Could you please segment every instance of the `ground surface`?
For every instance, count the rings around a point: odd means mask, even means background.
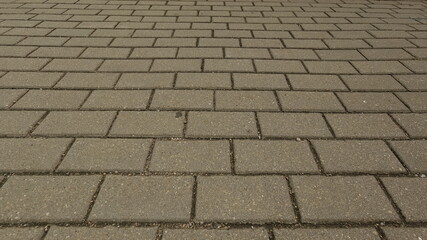
[[[368,1],[360,0],[232,1],[43,0],[0,0],[0,239],[275,239],[279,240],[332,239],[421,240],[427,238],[427,79],[427,2]]]

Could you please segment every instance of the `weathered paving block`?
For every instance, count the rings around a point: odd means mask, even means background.
[[[149,240],[151,239],[155,239],[156,232],[156,228],[152,227],[147,228],[143,227],[118,227],[110,226],[98,228],[84,227],[67,227],[53,226],[49,229],[48,233],[44,239],[49,240],[59,240],[68,238],[73,239],[87,240],[94,239],[119,239],[136,240],[145,239]]]
[[[396,93],[396,94],[404,103],[408,105],[411,110],[415,112],[423,112],[427,111],[427,103],[426,105],[427,99],[427,92],[398,92],[400,93]]]
[[[6,109],[8,108],[15,103],[15,101],[19,99],[20,97],[26,93],[26,90],[22,89],[0,89],[0,109]]]
[[[59,162],[63,153],[64,153],[71,142],[71,139],[24,139],[13,138],[9,139],[0,139],[0,171],[5,172],[48,172],[53,170]]]
[[[326,172],[354,172],[377,173],[386,172],[384,173],[405,172],[405,170],[393,153],[383,141],[364,141],[348,140],[344,141],[328,140],[315,140],[313,143],[320,160]]]
[[[35,71],[39,70],[49,62],[49,59],[45,58],[6,58],[2,57],[4,58],[0,58],[0,70],[11,71],[31,71],[31,70]]]
[[[359,72],[363,74],[392,74],[407,73],[411,73],[411,71],[399,62],[397,61],[352,61],[352,63]]]
[[[41,136],[102,136],[106,135],[115,115],[115,112],[99,111],[56,111],[54,112],[50,112],[48,115],[35,130],[33,134]]]
[[[41,239],[44,233],[44,229],[39,227],[37,228],[32,227],[30,228],[26,228],[10,227],[8,228],[1,228],[0,231],[0,236],[5,239],[12,240],[36,240]]]
[[[336,93],[341,100],[348,111],[353,112],[396,112],[409,111],[409,109],[395,96],[391,93],[357,93],[354,92],[350,93]]]
[[[206,59],[204,64],[204,71],[207,72],[254,72],[254,68],[251,60],[247,59]]]
[[[306,137],[333,137],[329,130],[324,120],[320,114],[316,113],[259,113],[258,116],[261,128],[261,132],[264,137],[287,137],[291,138]],[[307,126],[311,126],[308,129]]]
[[[418,228],[414,227],[406,227],[402,228],[394,227],[382,227],[382,228],[388,240],[403,240],[422,239],[427,238],[427,228],[419,227]]]
[[[234,89],[248,89],[267,90],[290,89],[283,74],[255,74],[235,73],[233,76]]]
[[[290,60],[254,60],[254,63],[258,72],[264,72],[285,73],[305,73],[306,71],[304,67],[300,61]]]
[[[281,106],[284,111],[297,111],[320,112],[341,112],[345,111],[343,107],[337,98],[333,93],[327,92],[304,92],[282,91],[277,92],[277,93]]]
[[[258,223],[271,222],[294,222],[295,219],[285,177],[280,176],[207,176],[203,177],[198,177],[196,213],[195,221],[212,222],[254,222]]]
[[[119,77],[119,74],[115,73],[66,73],[64,77],[55,85],[55,88],[61,89],[65,88],[72,89],[94,89],[113,88]]]
[[[106,59],[99,68],[98,70],[101,72],[148,72],[149,69],[152,62],[152,60],[131,60],[127,59],[121,60],[117,60],[111,59],[113,60]]]
[[[253,113],[235,112],[190,112],[188,115],[188,119],[186,137],[206,137],[210,138],[247,137],[257,137],[258,135],[256,127],[256,122],[255,117]]]
[[[152,91],[146,90],[94,90],[90,95],[83,105],[82,105],[81,109],[101,110],[141,110],[146,109],[151,92]]]
[[[400,158],[411,171],[418,172],[427,172],[427,140],[413,140],[411,141],[391,141],[390,144],[394,150]]]
[[[303,222],[323,223],[332,222],[361,222],[384,221],[398,221],[399,218],[383,191],[373,176],[358,176],[354,177],[348,176],[336,176],[332,177],[324,176],[292,176],[291,180],[301,214]]]
[[[41,111],[0,111],[0,135],[7,136],[23,136],[27,135],[36,123],[41,119],[45,112]]]
[[[117,89],[139,89],[168,88],[172,88],[174,79],[174,74],[170,73],[125,73],[121,75],[121,76],[116,86]]]
[[[73,72],[84,71],[94,71],[101,65],[102,61],[103,60],[93,59],[54,59],[42,69],[44,70],[42,71],[69,71]]]
[[[339,240],[344,239],[355,240],[362,239],[379,240],[380,238],[378,234],[374,228],[316,228],[308,229],[299,228],[295,229],[274,229],[275,236],[277,240],[307,240],[315,238],[319,240]]]
[[[417,74],[419,75],[413,74],[415,75],[394,75],[395,78],[404,86],[408,89],[412,91],[414,90],[418,90],[423,91],[427,90],[427,75]]]
[[[216,110],[223,110],[246,111],[278,111],[279,107],[274,94],[272,91],[216,91],[215,99],[216,101]]]
[[[18,102],[12,106],[12,109],[29,109],[62,110],[75,110],[79,108],[89,94],[89,91],[80,91],[74,90],[70,91],[66,90],[31,90],[23,96]]]
[[[421,114],[409,113],[407,114],[394,114],[392,115],[395,120],[402,126],[409,135],[411,137],[423,138],[427,137],[427,114]]]
[[[228,73],[178,73],[175,88],[180,88],[203,89],[230,89],[232,84],[231,81],[231,75]]]
[[[125,112],[120,112],[111,129],[110,136],[123,137],[171,137],[181,137],[183,133],[184,121],[184,116],[182,112],[156,112],[152,111],[148,112]]]
[[[427,178],[390,178],[382,178],[383,183],[393,199],[401,210],[407,221],[412,222],[417,222],[426,221],[427,217],[427,210],[425,207],[427,204],[427,199],[424,197],[427,193]]]
[[[169,110],[213,110],[213,99],[214,101],[213,91],[207,90],[156,90],[153,97],[152,102],[150,106],[151,109]]]
[[[269,239],[268,233],[265,229],[259,228],[251,228],[249,229],[230,229],[226,230],[216,229],[200,229],[196,230],[190,229],[165,229],[163,232],[163,240],[180,239],[210,239],[214,240],[218,239],[224,239],[247,240],[253,239],[260,240],[265,240]]]
[[[400,90],[404,90],[404,87],[391,76],[389,75],[341,75],[341,77],[350,89],[354,91],[387,91]]]
[[[11,176],[0,190],[0,203],[2,207],[0,210],[0,222],[5,223],[34,222],[82,222],[88,210],[93,195],[101,178],[100,176]]]
[[[339,78],[338,76],[334,75],[321,75],[309,74],[311,75],[305,74],[289,74],[287,76],[293,89],[298,90],[309,90],[340,91],[347,91],[347,88]]]
[[[230,146],[228,141],[208,141],[197,140],[193,141],[156,141],[153,151],[150,164],[149,171],[185,172],[197,172],[220,173],[226,173],[231,171],[230,160]]]
[[[319,171],[310,149],[308,143],[304,141],[300,142],[294,141],[270,140],[234,140],[235,168],[237,173],[300,173],[304,172],[315,173]]]
[[[202,61],[199,59],[155,59],[152,66],[150,71],[155,72],[190,72],[194,71],[196,72],[200,72],[201,70]]]
[[[328,121],[337,137],[344,138],[406,138],[406,134],[398,127],[388,115],[384,114],[326,114],[326,118]]]
[[[140,221],[153,222],[164,221],[168,222],[181,221],[189,221],[190,217],[192,197],[193,178],[189,176],[107,176],[102,186],[96,202],[89,217],[90,221],[116,222],[129,221]]]
[[[144,166],[152,140],[148,139],[77,139],[74,143],[62,162],[57,171],[70,172],[103,172],[114,171],[137,172],[141,172],[144,170]]]

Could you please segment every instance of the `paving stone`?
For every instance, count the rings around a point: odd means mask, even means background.
[[[271,58],[270,54],[268,50],[269,49],[261,48],[225,48],[225,57],[228,58]]]
[[[249,229],[229,229],[225,230],[215,229],[201,229],[197,230],[187,229],[165,229],[163,232],[163,240],[178,239],[204,239],[215,240],[226,239],[245,240],[254,239],[261,240],[265,240],[269,239],[268,233],[265,229],[261,228],[253,228]]]
[[[129,240],[148,239],[154,239],[156,234],[156,228],[152,227],[148,228],[142,227],[118,227],[110,226],[98,228],[82,227],[68,227],[52,226],[49,231],[45,238],[47,240],[57,240],[69,238],[72,239],[88,240],[96,238],[101,239],[122,239],[124,238]]]
[[[155,137],[181,137],[183,133],[184,121],[184,117],[183,113],[179,112],[133,112],[120,112],[118,116],[111,129],[110,136],[123,137]]]
[[[288,60],[254,60],[254,63],[258,72],[264,72],[285,73],[305,73],[306,71],[301,62],[300,61]]]
[[[67,73],[55,86],[55,88],[82,89],[94,89],[113,88],[119,77],[119,74],[115,73]]]
[[[407,105],[408,105],[411,110],[416,112],[419,111],[427,111],[427,103],[426,105],[427,99],[427,92],[400,92],[395,94],[406,104]]]
[[[352,172],[375,173],[394,173],[405,172],[405,169],[384,142],[380,141],[359,141],[353,140],[339,141],[315,140],[313,143],[322,165],[326,172]]]
[[[286,89],[284,90],[290,89],[283,74],[252,74],[238,73],[234,73],[233,76],[234,89],[250,89],[267,90]]]
[[[172,88],[174,79],[174,74],[170,73],[125,73],[121,75],[121,76],[116,86],[117,89],[143,89],[164,88]]]
[[[409,135],[410,137],[415,138],[413,137],[422,138],[427,137],[427,114],[393,114],[393,118],[402,126]]]
[[[408,59],[412,59],[413,57],[408,53],[402,49],[361,49],[360,52],[369,60],[393,60]]]
[[[39,58],[9,58],[4,57],[0,58],[0,70],[11,71],[15,70],[18,71],[31,71],[31,70],[35,71],[39,70],[49,62],[49,59]]]
[[[77,139],[74,143],[62,162],[57,171],[68,172],[100,172],[115,171],[138,172],[144,171],[144,165],[150,148],[151,140],[147,139]]]
[[[56,111],[54,112],[50,112],[47,116],[35,130],[33,134],[40,136],[102,136],[106,135],[115,115],[115,112],[99,111]]]
[[[63,45],[66,46],[79,46],[101,47],[105,47],[109,45],[111,43],[112,39],[113,38],[105,38],[85,37],[72,37]],[[59,38],[58,40],[55,41],[59,41]],[[54,39],[50,40],[53,41],[53,40]]]
[[[320,59],[325,60],[365,60],[365,58],[356,50],[316,50],[316,54],[319,55]]]
[[[413,140],[411,141],[391,141],[390,144],[399,157],[411,171],[418,172],[427,172],[427,141],[423,140]]]
[[[393,199],[401,210],[407,221],[412,222],[422,221],[426,221],[427,217],[427,211],[425,207],[427,203],[425,196],[427,189],[427,179],[423,178],[393,178],[390,177],[386,178],[382,178],[383,183]]]
[[[155,59],[151,68],[151,71],[156,72],[181,72],[197,71],[195,72],[201,71],[202,60],[198,59]]]
[[[274,221],[283,222],[294,222],[295,220],[285,177],[279,176],[203,176],[197,178],[197,199],[195,220],[206,222],[248,222],[261,223]]]
[[[345,91],[348,89],[339,78],[338,76],[334,75],[319,75],[309,74],[311,75],[305,74],[291,74],[287,76],[291,85],[294,90],[314,90],[337,91]]]
[[[404,86],[409,90],[419,90],[423,91],[427,90],[427,75],[395,75],[394,77]]]
[[[259,113],[258,118],[260,122],[261,132],[264,137],[286,137],[290,138],[315,137],[330,137],[332,136],[324,120],[320,114],[314,113]],[[311,128],[307,128],[308,124]]]
[[[213,101],[214,97],[213,95],[213,91],[205,90],[156,90],[150,107],[151,109],[170,110],[213,110]]]
[[[425,60],[419,59],[421,60],[412,60],[402,61],[402,62],[405,66],[411,70],[416,73],[427,73],[427,71],[425,68],[427,61]]]
[[[234,151],[236,164],[235,168],[237,173],[302,173],[314,173],[319,171],[307,142],[286,141],[246,140],[234,140]]]
[[[411,71],[399,62],[397,61],[351,61],[354,66],[360,73],[365,74],[392,74],[407,73],[411,73]]]
[[[175,58],[177,54],[177,49],[175,48],[135,48],[132,52],[131,56],[129,57],[134,58]]]
[[[47,88],[51,87],[61,78],[62,74],[60,73],[54,73],[32,72],[7,72],[4,76],[0,78],[0,87],[19,88]]]
[[[279,110],[277,102],[273,92],[269,91],[216,91],[215,99],[216,101],[216,110],[223,110],[246,111],[275,111]]]
[[[89,94],[89,91],[79,91],[57,90],[31,90],[23,96],[17,103],[13,105],[12,109],[42,109],[51,110],[78,109],[84,101]]]
[[[100,221],[127,222],[132,221],[165,221],[169,222],[180,221],[188,221],[190,217],[192,196],[193,178],[189,176],[107,176],[102,186],[96,202],[88,219],[95,222]],[[139,188],[139,192],[134,190]]]
[[[100,176],[11,176],[0,190],[0,202],[2,206],[0,210],[0,222],[5,223],[36,222],[82,222],[88,210],[93,195],[101,178]]]
[[[188,119],[186,137],[197,137],[220,138],[247,137],[257,137],[256,121],[253,113],[237,112],[190,112],[188,115]]]
[[[128,48],[95,48],[89,47],[79,56],[82,58],[126,58],[129,54],[131,50]]]
[[[0,109],[6,109],[8,108],[15,103],[15,101],[19,99],[20,97],[26,93],[26,90],[22,89],[0,89]]]
[[[382,229],[386,235],[387,239],[394,240],[404,240],[419,239],[423,239],[427,237],[427,228],[419,227],[418,228],[412,227],[399,228],[395,227],[382,227]]]
[[[251,60],[247,59],[206,59],[204,63],[204,71],[209,72],[254,72],[254,68]]]
[[[35,47],[15,46],[0,46],[0,56],[5,57],[24,57],[28,55],[28,54],[32,52],[37,48]]]
[[[389,75],[341,75],[341,77],[346,84],[351,90],[356,91],[387,91],[404,90],[404,87],[391,76]]]
[[[0,229],[0,235],[3,238],[10,240],[40,240],[44,233],[44,229],[42,228],[36,228],[32,227],[30,228],[26,228],[10,227],[8,228],[4,228]]]
[[[178,73],[175,87],[178,88],[206,89],[222,89],[231,88],[231,75],[227,73]]]
[[[83,52],[84,48],[74,47],[40,47],[29,56],[34,57],[49,57],[53,58],[57,57],[60,58],[75,58],[77,57]]]
[[[182,172],[196,172],[219,173],[226,173],[231,171],[230,162],[230,147],[228,141],[207,141],[198,140],[194,141],[156,141],[151,159],[150,166],[150,171]]]
[[[82,109],[109,110],[139,110],[146,109],[147,105],[151,92],[152,91],[146,90],[94,90],[91,94],[84,104],[83,103]]]
[[[378,234],[374,228],[313,228],[309,229],[305,228],[289,229],[283,228],[285,229],[275,229],[274,233],[277,240],[306,240],[313,239],[314,235],[318,240],[339,240],[344,239],[353,240],[364,239],[379,240],[380,238]]]
[[[326,117],[333,130],[337,137],[342,138],[405,138],[406,136],[404,132],[398,127],[388,115],[384,114],[327,114]]]
[[[66,150],[71,141],[70,139],[28,139],[11,138],[7,139],[0,139],[0,171],[7,172],[46,172],[53,171],[60,160],[62,155]]]
[[[337,93],[338,96],[341,100],[348,111],[353,112],[395,112],[410,111],[396,96],[391,93],[357,93],[353,92],[351,93]]]
[[[149,69],[152,62],[151,60],[105,60],[99,68],[99,71],[104,72],[148,72]]]
[[[350,63],[342,61],[305,61],[304,63],[310,73],[319,74],[317,73],[324,74],[352,74],[357,73],[357,72]]]
[[[340,112],[344,111],[344,109],[334,94],[329,92],[301,92],[285,91],[281,91],[277,93],[281,106],[284,111],[298,111],[321,112]]]
[[[87,59],[54,59],[42,70],[47,71],[70,71],[74,72],[79,71],[94,71],[101,65],[102,61],[103,60]]]
[[[24,136],[28,134],[36,123],[41,119],[45,112],[41,111],[0,111],[0,135],[5,136]]]
[[[278,59],[287,59],[300,60],[309,59],[314,60],[319,59],[314,51],[310,49],[271,49],[271,52],[273,56],[273,58]]]
[[[322,176],[292,176],[291,181],[301,214],[303,222],[321,223],[336,222],[358,222],[381,221],[395,221],[400,219],[383,191],[373,176],[336,176],[332,177]]]

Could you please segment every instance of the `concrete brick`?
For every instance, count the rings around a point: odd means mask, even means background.
[[[373,176],[336,176],[332,177],[322,176],[292,176],[291,181],[301,214],[303,222],[321,223],[336,222],[343,222],[390,221],[395,221],[399,219],[391,204]],[[314,192],[312,189],[318,189]]]
[[[250,229],[230,229],[226,230],[208,229],[201,229],[197,230],[187,229],[165,229],[163,232],[163,240],[178,239],[243,239],[251,239],[268,240],[268,234],[266,230],[262,228],[252,228]]]
[[[304,74],[289,74],[287,76],[293,89],[296,90],[312,90],[335,91],[345,91],[348,89],[339,78],[338,76],[334,75],[326,75]]]
[[[125,112],[120,112],[110,132],[110,136],[125,137],[181,137],[183,133],[184,117],[181,112],[133,112],[127,112],[123,111]]]
[[[275,236],[277,240],[296,240],[294,239],[303,240],[308,240],[314,236],[320,240],[326,240],[351,239],[365,239],[380,240],[378,234],[374,228],[313,228],[309,229],[305,228],[289,229],[284,228],[282,229],[274,229]]]
[[[394,173],[405,172],[405,170],[393,153],[383,141],[359,141],[353,140],[339,141],[315,140],[313,143],[320,160],[326,172],[352,172],[375,173]]]
[[[351,90],[356,91],[387,91],[400,90],[404,90],[404,87],[391,76],[389,75],[341,75],[342,79]]]
[[[156,90],[150,107],[151,109],[170,110],[212,110],[214,105],[213,106],[214,95],[213,91],[205,90]]]
[[[5,238],[11,240],[34,240],[39,239],[43,236],[44,232],[44,229],[40,227],[36,228],[33,227],[29,228],[7,227],[9,228],[4,228],[0,229],[0,235]]]
[[[83,58],[126,58],[129,54],[131,50],[128,48],[95,48],[89,47],[84,51],[80,57]]]
[[[349,62],[339,61],[305,61],[304,63],[310,73],[333,74],[353,74],[358,72],[354,69],[354,68]]]
[[[403,228],[391,227],[381,227],[384,232],[387,238],[391,240],[403,240],[418,239],[422,239],[427,237],[427,228],[423,227],[407,227]]]
[[[32,72],[9,72],[0,78],[0,87],[17,88],[47,88],[51,87],[61,78],[62,74],[60,73],[54,73]]]
[[[26,93],[26,90],[22,89],[0,89],[0,109],[6,109],[8,108],[16,102],[20,97]]]
[[[102,110],[139,110],[146,109],[151,92],[147,90],[94,90],[82,106],[81,109]]]
[[[281,106],[284,111],[299,111],[322,112],[340,112],[344,111],[344,109],[334,94],[329,92],[303,92],[285,91],[281,91],[277,93]]]
[[[209,72],[254,72],[254,68],[251,60],[247,59],[206,59],[205,62],[204,67],[204,71]]]
[[[341,100],[348,111],[355,112],[394,112],[409,111],[409,109],[395,96],[391,93],[357,93],[354,92],[350,93],[337,93],[338,96]]]
[[[395,61],[353,61],[352,63],[354,66],[360,73],[365,74],[393,74],[406,73],[410,73],[410,70],[400,63],[401,62]]]
[[[398,127],[388,115],[384,114],[327,114],[326,117],[333,130],[337,137],[350,138],[405,138],[406,136],[404,132]]]
[[[34,135],[45,136],[102,136],[106,135],[115,115],[115,112],[85,111],[57,111],[53,112],[50,112],[46,118],[42,122],[34,131]]]
[[[117,89],[143,89],[164,88],[172,88],[174,79],[174,74],[170,73],[125,73],[121,75],[121,76],[116,86]]]
[[[62,89],[106,89],[113,88],[119,77],[119,74],[115,73],[66,73],[64,77],[55,85],[55,88]]]
[[[289,138],[316,137],[330,137],[332,136],[324,120],[321,115],[316,113],[259,113],[258,118],[260,122],[261,132],[264,137],[285,137]],[[311,128],[307,128],[308,124]]]
[[[72,139],[23,139],[13,138],[11,139],[0,139],[0,171],[7,172],[46,172],[53,171],[57,164],[59,163],[61,156],[66,150]]]
[[[99,228],[81,227],[70,227],[52,226],[49,231],[45,238],[47,240],[57,240],[67,238],[86,240],[95,238],[99,238],[108,239],[108,238],[115,239],[125,238],[129,240],[146,239],[151,239],[155,237],[156,233],[156,228],[152,227],[147,228],[139,227],[122,227],[108,226]]]
[[[234,89],[249,89],[266,90],[289,89],[285,76],[282,74],[252,74],[238,73],[234,73],[233,75]]]
[[[144,171],[144,165],[150,148],[151,140],[147,139],[77,139],[74,143],[62,162],[57,171],[66,172],[102,172],[115,171],[136,172],[140,172]]]
[[[37,122],[41,119],[45,112],[41,111],[0,111],[0,136],[26,136]]]
[[[85,91],[51,90],[31,90],[21,98],[17,103],[13,105],[12,109],[38,109],[55,110],[59,110],[78,109],[84,101],[89,94],[89,91]]]
[[[256,137],[257,135],[256,123],[255,122],[255,117],[253,113],[235,112],[190,112],[188,115],[188,120],[186,136],[189,137],[197,137],[220,138],[247,137]]]
[[[247,140],[234,140],[235,167],[237,173],[297,173],[315,173],[319,171],[317,167],[307,142],[286,141]]]
[[[102,61],[103,60],[87,59],[53,59],[48,65],[43,68],[44,71],[69,71],[73,72],[84,71],[94,71],[101,65]]]
[[[39,58],[9,58],[4,57],[0,58],[0,70],[9,71],[35,71],[39,70],[49,62],[49,59]]]
[[[77,57],[83,52],[84,48],[76,47],[40,47],[29,56],[34,57],[45,57],[56,58],[54,57],[63,58],[75,58]]]
[[[195,220],[204,222],[208,221],[217,222],[215,221],[228,222],[250,222],[261,223],[273,221],[286,222],[294,222],[295,220],[285,178],[281,176],[249,176],[245,177],[239,176],[203,176],[198,178],[196,214]]]
[[[273,92],[269,91],[216,91],[215,99],[216,101],[216,110],[223,110],[246,111],[275,111],[279,110],[278,104],[275,97]]]
[[[220,173],[226,173],[231,171],[230,162],[230,147],[228,141],[207,141],[198,140],[194,141],[157,141],[155,144],[150,164],[150,171],[183,172],[197,172]]]
[[[318,59],[318,58],[314,51],[310,49],[271,49],[272,54],[274,59],[283,59],[302,60],[307,59],[311,60],[315,60]]]
[[[151,71],[156,72],[189,72],[194,71],[198,72],[201,71],[202,61],[199,59],[155,59],[151,68]]]
[[[95,204],[88,219],[93,222],[102,221],[128,222],[131,221],[165,221],[169,222],[180,221],[187,221],[190,219],[192,192],[193,178],[188,176],[107,176],[104,182]],[[135,189],[141,189],[136,192]]]
[[[5,223],[38,222],[82,222],[88,210],[93,195],[101,178],[100,176],[12,176],[0,190],[0,200],[2,207],[0,210],[0,222]]]
[[[178,73],[175,88],[181,88],[204,89],[227,89],[231,88],[231,75],[227,73]]]
[[[390,144],[399,157],[411,171],[416,172],[423,172],[427,171],[427,141],[423,140],[414,140],[410,141],[391,141]]]
[[[126,59],[128,60],[106,60],[104,61],[99,69],[99,71],[104,72],[148,72],[149,69],[152,62],[151,60],[130,60]]]
[[[254,60],[254,63],[258,72],[264,72],[285,73],[305,73],[306,71],[304,67],[300,61],[288,60]]]
[[[416,222],[425,221],[427,218],[427,211],[424,206],[427,204],[427,200],[423,197],[426,193],[427,187],[427,180],[423,178],[394,178],[389,177],[385,178],[381,178],[387,190],[397,205],[402,211],[402,213],[409,222]]]
[[[409,113],[407,114],[394,114],[392,115],[395,120],[402,126],[409,135],[410,137],[415,138],[413,137],[422,138],[427,137],[427,114],[421,114]]]

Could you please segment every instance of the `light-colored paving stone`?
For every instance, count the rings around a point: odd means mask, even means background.
[[[276,239],[281,240],[307,240],[315,238],[321,240],[339,240],[344,239],[355,240],[364,239],[379,240],[380,238],[377,232],[372,228],[331,228],[311,229],[302,228],[298,229],[275,229],[274,231]]]
[[[124,238],[129,240],[148,239],[146,240],[155,239],[156,232],[156,228],[152,227],[148,228],[140,227],[115,227],[109,226],[100,228],[80,227],[66,227],[52,226],[49,230],[47,235],[46,235],[45,239],[50,240],[57,240],[69,238],[74,239],[87,240],[96,238],[101,239],[122,239]]]
[[[163,233],[163,240],[180,239],[204,239],[215,240],[226,239],[247,240],[252,239],[261,240],[265,240],[269,239],[268,233],[265,229],[259,228],[254,228],[252,229],[239,229],[219,230],[215,230],[211,229],[207,230],[203,229],[198,230],[186,229],[165,229]]]

